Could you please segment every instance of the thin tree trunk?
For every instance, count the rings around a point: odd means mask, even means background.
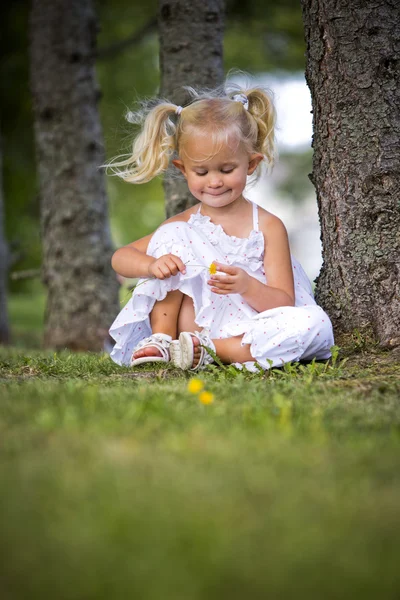
[[[391,0],[352,0],[302,0],[307,48],[306,77],[312,94],[314,131],[313,143],[314,158],[312,179],[316,188],[321,222],[324,264],[317,282],[317,298],[331,316],[337,331],[372,329],[382,346],[390,348],[400,345],[400,209],[399,205],[400,183],[400,4]]]
[[[2,147],[1,132],[0,134],[0,344],[7,345],[10,341],[10,333],[8,317],[7,300],[7,284],[9,260],[8,248],[5,237],[4,216],[4,204],[2,178]]]
[[[97,24],[91,0],[33,0],[31,20],[31,83],[34,105],[36,147],[40,179],[42,239],[43,243],[43,277],[48,293],[45,323],[45,345],[58,348],[66,347],[81,350],[101,350],[110,323],[118,310],[117,280],[110,266],[111,244],[104,176],[98,165],[104,164],[104,150],[97,104],[100,97],[94,70]]]
[[[159,9],[160,58],[161,80],[161,95],[177,104],[185,104],[188,98],[182,86],[191,86],[198,88],[213,88],[223,83],[223,38],[224,16],[224,0],[160,0]],[[197,203],[189,192],[185,180],[180,177],[169,178],[168,173],[164,183],[166,202],[166,213],[169,217]]]

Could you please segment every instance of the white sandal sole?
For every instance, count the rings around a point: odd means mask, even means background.
[[[169,363],[171,359],[169,350],[171,342],[171,337],[164,334],[153,334],[140,342],[132,352],[132,357],[138,351],[147,348],[154,348],[160,352],[160,355],[146,356],[139,357],[135,359],[131,358],[130,365],[132,367],[147,363],[155,363],[160,362],[165,363]]]
[[[202,339],[201,334],[188,332],[181,332],[177,341],[171,342],[170,349],[170,353],[171,361],[174,366],[184,370],[188,370],[195,371],[199,370],[206,365],[212,363],[213,359],[209,355],[206,350],[202,345],[204,343]],[[199,340],[200,344],[199,348],[200,352],[197,365],[193,368],[194,352],[193,338],[197,338]],[[209,339],[210,347],[214,346]]]
[[[179,340],[171,343],[170,350],[171,361],[173,365],[183,370],[191,369],[193,364],[194,357],[194,353],[192,337],[198,337],[187,332],[182,332],[179,336]]]
[[[133,359],[130,364],[131,367],[137,366],[141,364],[152,362],[160,362],[167,363],[171,361],[167,360],[160,356],[146,356],[144,357],[140,357],[136,359]]]

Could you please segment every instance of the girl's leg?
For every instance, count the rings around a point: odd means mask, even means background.
[[[183,298],[183,293],[176,289],[175,291],[169,292],[164,300],[158,301],[156,302],[150,315],[150,321],[152,333],[163,333],[169,335],[175,340],[177,336],[177,328],[178,320]],[[160,356],[160,352],[157,348],[149,346],[138,350],[133,354],[133,358],[140,358],[146,356]]]
[[[222,362],[228,364],[237,362],[242,363],[249,361],[254,361],[254,359],[250,353],[250,346],[247,344],[243,346],[241,345],[242,335],[223,339],[216,339],[210,340],[214,343],[217,355]],[[193,345],[194,357],[192,366],[195,367],[198,363],[200,355],[200,340],[196,337],[192,337]]]
[[[150,321],[152,333],[163,333],[169,335],[175,340],[181,331],[191,331],[196,329],[194,308],[192,299],[176,289],[168,294],[164,300],[156,302],[150,315]],[[149,346],[145,348],[140,349],[133,354],[133,358],[140,358],[146,356],[160,356],[159,349]],[[197,364],[200,354],[200,348],[194,350],[195,359]]]
[[[215,346],[217,354],[221,361],[228,364],[234,362],[244,362],[254,360],[250,354],[249,345],[242,346],[241,343],[242,336],[238,336],[224,339],[216,339],[212,340]],[[178,335],[184,331],[192,332],[199,329],[195,321],[195,313],[192,299],[185,295],[182,302],[178,318]],[[201,351],[200,346],[200,342],[197,337],[193,337],[193,368],[197,365],[199,360]]]
[[[183,295],[183,297],[178,317],[177,330],[178,336],[183,331],[194,331],[198,329],[198,325],[196,325],[195,318],[195,314],[193,302],[191,298],[187,295]]]
[[[212,340],[215,346],[217,355],[223,363],[229,364],[234,362],[243,363],[249,361],[255,361],[250,352],[250,344],[241,345],[242,337],[244,336],[238,336],[222,339],[216,339]]]
[[[194,307],[192,299],[188,296],[184,295],[182,302],[181,307],[178,318],[178,333],[177,337],[179,337],[179,334],[184,331],[193,331],[198,330],[198,326],[195,322],[195,314]],[[194,338],[195,343],[193,344],[194,362],[194,366],[196,366],[199,360],[201,351],[199,344],[199,340],[196,338]]]
[[[321,308],[315,305],[301,307],[284,307],[271,310],[266,318],[258,321],[257,326],[253,333],[253,342],[251,347],[249,344],[241,345],[242,336],[211,340],[215,346],[216,353],[222,362],[228,364],[236,362],[241,363],[249,361],[257,361],[265,370],[272,366],[281,366],[286,362],[302,360],[320,359],[325,360],[331,356],[330,347],[334,344],[331,321]],[[192,339],[193,347],[198,349],[200,342],[195,335]],[[193,363],[194,368],[198,362],[198,353],[196,353]],[[254,355],[249,352],[252,346]],[[185,331],[193,331],[197,328],[189,329]]]

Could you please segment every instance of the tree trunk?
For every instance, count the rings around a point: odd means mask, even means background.
[[[107,335],[108,327],[118,310],[118,284],[109,262],[112,252],[104,176],[99,167],[105,160],[101,129],[97,105],[100,95],[95,76],[95,56],[97,24],[91,0],[33,0],[31,19],[31,84],[34,108],[36,149],[40,180],[42,239],[43,243],[43,277],[48,293],[45,323],[45,346],[83,350],[100,350]]]
[[[3,196],[2,173],[2,146],[1,133],[0,136],[0,344],[7,345],[10,341],[10,334],[8,318],[7,299],[7,284],[9,260],[8,249],[5,237],[4,216],[4,203]]]
[[[184,105],[188,98],[187,94],[181,87],[190,86],[197,88],[213,88],[223,83],[223,46],[224,0],[159,0],[159,11],[160,60],[161,78],[161,95],[179,105]],[[167,218],[193,205],[197,202],[189,191],[183,177],[175,176],[171,179],[168,172],[164,184]]]
[[[314,156],[312,180],[316,188],[321,223],[324,265],[317,281],[317,298],[330,315],[338,332],[372,329],[381,345],[388,348],[400,345],[400,208],[399,204],[400,184],[400,28],[400,4],[390,0],[373,1],[368,0],[302,0],[307,48],[306,78],[312,94],[314,134],[313,139]]]

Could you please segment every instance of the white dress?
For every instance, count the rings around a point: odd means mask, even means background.
[[[242,335],[242,344],[249,344],[252,357],[265,369],[301,359],[326,359],[330,357],[330,348],[334,343],[331,323],[328,316],[315,302],[310,283],[300,264],[292,256],[292,263],[295,286],[295,306],[274,308],[259,313],[247,304],[239,294],[219,295],[212,292],[207,284],[210,275],[208,269],[213,261],[242,268],[261,282],[266,283],[263,261],[266,242],[258,226],[258,207],[253,203],[253,229],[247,239],[227,235],[220,225],[213,224],[209,217],[201,214],[200,209],[189,218],[188,222],[175,222],[162,225],[153,235],[146,253],[156,258],[170,253],[180,257],[186,266],[186,274],[179,273],[165,280],[153,279],[140,279],[131,297],[110,328],[110,333],[116,342],[110,357],[118,364],[129,365],[132,353],[139,341],[151,334],[149,316],[156,301],[164,299],[169,291],[178,289],[192,298],[198,330],[207,329],[210,339],[219,339]],[[247,362],[246,367],[254,371],[254,362]]]

